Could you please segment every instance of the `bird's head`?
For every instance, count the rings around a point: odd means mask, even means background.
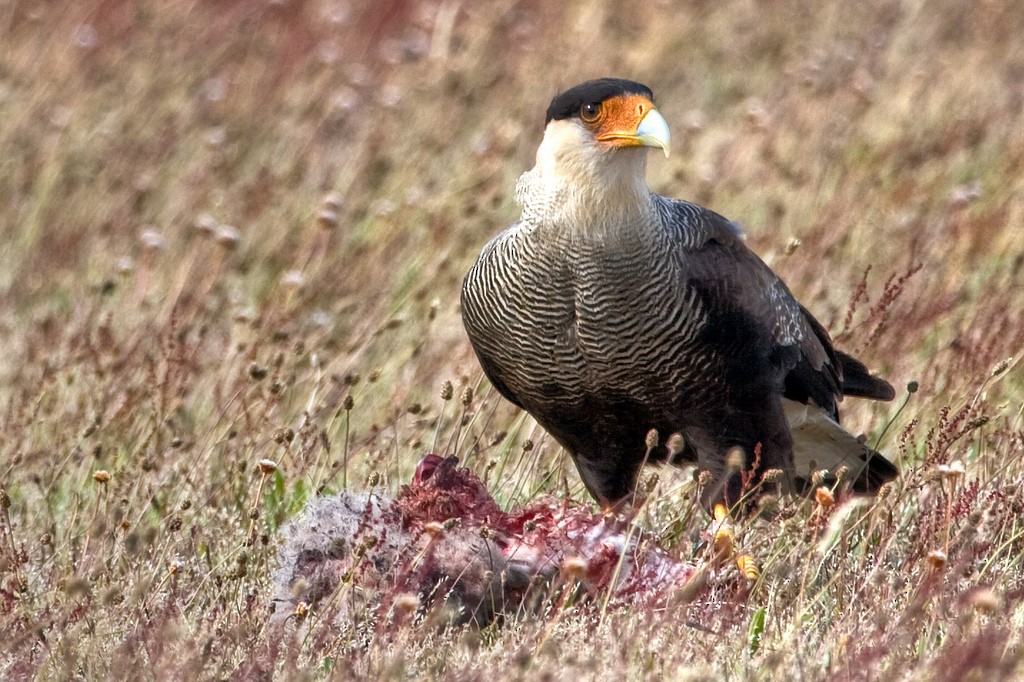
[[[643,147],[656,147],[662,149],[667,157],[669,153],[670,135],[668,124],[654,106],[652,90],[643,84],[623,79],[604,78],[585,82],[559,94],[553,99],[547,111],[545,138],[554,137],[584,148],[591,153],[613,153],[620,150]]]
[[[580,210],[619,201],[623,206],[634,205],[637,195],[647,193],[645,174],[647,148],[656,147],[669,154],[670,134],[667,123],[655,107],[652,92],[647,86],[630,80],[603,78],[582,83],[555,96],[547,110],[544,137],[538,150],[536,165],[529,178],[530,190],[546,195],[556,190],[561,202],[575,203]]]

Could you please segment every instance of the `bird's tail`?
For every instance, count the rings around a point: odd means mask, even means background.
[[[823,410],[812,404],[808,405],[784,399],[784,408],[793,441],[793,454],[796,491],[810,487],[812,473],[818,471],[826,471],[825,483],[835,482],[839,476],[850,484],[854,492],[873,495],[885,483],[899,476],[896,467],[882,455],[845,430]]]

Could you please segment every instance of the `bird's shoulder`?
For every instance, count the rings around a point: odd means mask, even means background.
[[[741,308],[757,316],[774,328],[779,341],[787,344],[798,341],[803,337],[804,311],[786,285],[766,263],[746,245],[740,225],[709,209],[683,200],[661,198],[660,205],[664,225],[675,243],[673,251],[678,261],[682,275],[694,287],[698,289],[714,308]]]
[[[683,200],[662,199],[661,204],[666,229],[676,234],[677,247],[675,251],[681,273],[688,285],[697,291],[705,307],[728,327],[734,330],[741,326],[781,350],[789,347],[794,367],[806,370],[805,383],[814,385],[805,389],[823,403],[832,403],[830,396],[838,393],[841,379],[831,341],[823,326],[801,305],[784,282],[744,241],[742,230],[738,224],[711,210]]]

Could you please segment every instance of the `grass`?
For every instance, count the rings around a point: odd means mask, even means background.
[[[1014,3],[876,0],[818,8],[804,3],[360,3],[128,3],[86,2],[0,5],[0,426],[0,622],[6,641],[0,671],[9,679],[344,677],[781,679],[1008,679],[1021,675],[1024,410],[1024,262],[1018,233],[1024,220],[1024,50],[1016,34],[1024,15]],[[845,419],[898,461],[904,475],[872,506],[783,501],[777,518],[743,530],[742,542],[762,563],[762,578],[738,593],[722,581],[692,603],[654,612],[576,607],[497,629],[441,630],[427,623],[382,628],[367,640],[316,619],[281,636],[267,628],[276,531],[310,496],[347,487],[393,493],[427,450],[454,452],[482,475],[503,506],[550,494],[589,503],[574,471],[552,440],[488,389],[461,328],[457,303],[461,277],[486,239],[515,218],[514,181],[531,163],[549,96],[585,78],[613,73],[650,83],[676,138],[672,158],[651,160],[650,183],[659,191],[700,201],[746,225],[750,241],[840,341],[898,385],[916,384],[904,407],[847,402]],[[640,523],[686,554],[700,525],[689,474],[662,470]]]

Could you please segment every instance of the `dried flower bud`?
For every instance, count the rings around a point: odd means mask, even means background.
[[[562,574],[566,579],[580,581],[586,578],[588,570],[588,562],[583,557],[569,557],[563,561],[561,568]]]
[[[947,555],[942,550],[932,550],[927,556],[927,560],[929,564],[934,570],[939,571],[944,569],[947,563]]]
[[[272,460],[268,459],[261,459],[259,462],[259,469],[263,475],[270,475],[278,470],[278,466],[276,462]]]
[[[815,498],[818,505],[825,511],[831,510],[835,503],[835,497],[831,490],[823,486],[818,486],[815,491]]]
[[[204,237],[211,237],[215,234],[218,224],[215,218],[211,215],[207,213],[203,213],[197,217],[193,225],[194,229],[201,235]]]
[[[445,531],[443,526],[440,522],[432,521],[424,525],[424,532],[433,539],[443,537]]]
[[[150,227],[143,230],[140,234],[139,238],[145,250],[150,251],[158,251],[163,249],[166,244],[166,240],[163,235],[157,232],[154,228]]]
[[[730,449],[727,454],[726,461],[726,470],[731,473],[741,471],[745,463],[745,457],[743,449],[737,446]]]
[[[645,444],[648,451],[654,450],[658,446],[659,442],[659,435],[657,429],[652,429],[647,432],[645,439]]]
[[[299,601],[296,605],[293,616],[298,619],[303,619],[307,616],[309,612],[309,608],[308,604],[304,601]]]
[[[342,204],[342,197],[334,192],[326,194],[321,201],[321,210],[328,210],[336,212],[340,211]]]
[[[446,401],[450,400],[453,396],[453,386],[450,380],[445,380],[442,385],[441,389],[440,396],[442,400]]]
[[[373,370],[368,374],[367,379],[369,383],[374,383],[379,380],[382,371],[378,368]]]
[[[336,210],[326,207],[319,209],[316,216],[318,225],[323,229],[327,230],[334,229],[338,224],[339,220],[339,216]]]
[[[986,587],[980,587],[973,591],[969,598],[970,605],[980,612],[990,614],[994,612],[1000,608],[1002,602],[998,595],[992,590]]]
[[[368,480],[368,485],[371,487],[375,487],[380,483],[381,479],[381,475],[378,471],[374,471],[370,473]]]
[[[305,279],[302,273],[297,270],[289,270],[283,274],[280,281],[283,288],[289,291],[296,291],[302,288],[305,284]]]
[[[109,482],[111,477],[108,471],[104,470],[98,470],[93,473],[93,479],[98,483],[104,485]]]
[[[354,406],[354,400],[350,393],[344,397],[343,403],[343,409],[347,411],[351,411]]]
[[[917,392],[919,388],[919,383],[916,381],[910,381],[907,385],[907,391],[909,394],[913,394]]]
[[[168,562],[168,570],[171,575],[176,575],[180,573],[183,569],[183,563],[179,560],[173,559]]]
[[[780,512],[781,507],[779,497],[773,494],[764,494],[759,497],[757,501],[757,506],[758,514],[767,518],[775,516]]]
[[[445,531],[450,531],[457,527],[461,524],[461,519],[457,517],[453,517],[444,521],[444,523],[442,524]]]
[[[407,614],[414,612],[420,607],[420,599],[415,593],[403,593],[396,596],[394,602],[395,610],[400,613]]]
[[[670,436],[666,444],[670,455],[670,459],[673,458],[685,449],[685,440],[681,434],[677,433],[670,434]]]
[[[957,479],[965,474],[965,468],[963,463],[959,461],[955,461],[948,464],[942,464],[937,466],[936,470],[939,476],[943,478],[953,479]]]
[[[462,406],[467,407],[471,403],[473,396],[473,387],[467,386],[463,391],[460,398]]]
[[[534,449],[535,445],[532,439],[528,439],[523,442],[522,447],[523,452],[529,452]]]
[[[228,225],[221,225],[216,232],[216,243],[227,250],[232,250],[237,246],[240,239],[240,232],[234,226]]]
[[[772,484],[776,483],[782,479],[784,475],[784,471],[781,469],[776,468],[765,470],[762,475],[762,481],[766,484]]]
[[[1014,358],[1006,358],[994,366],[992,371],[991,376],[994,377],[998,376],[1006,371],[1009,367],[1013,359]]]
[[[280,445],[290,443],[294,440],[295,434],[294,430],[289,427],[284,427],[275,430],[272,435],[274,442]]]
[[[269,370],[265,367],[261,366],[256,363],[250,363],[248,370],[248,375],[253,379],[258,381],[264,379],[268,374]]]

